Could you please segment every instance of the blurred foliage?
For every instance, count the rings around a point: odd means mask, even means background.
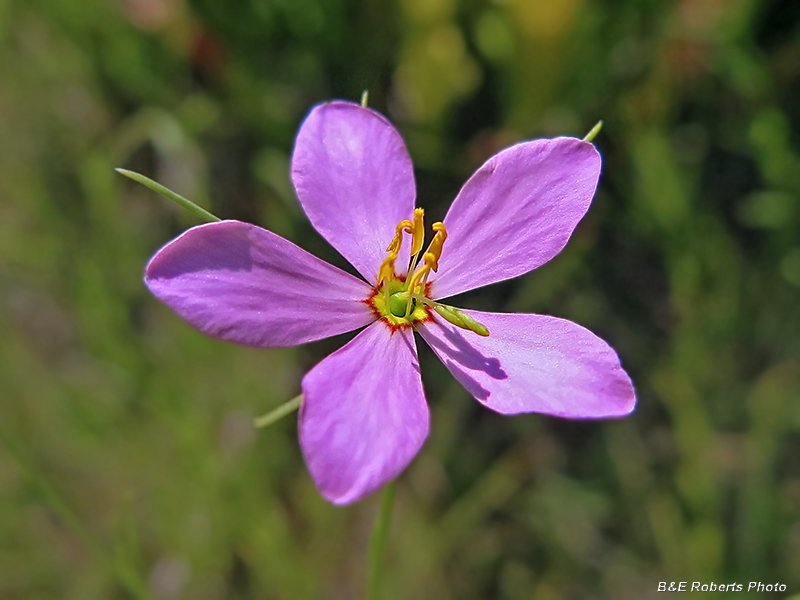
[[[223,344],[193,331],[149,295],[141,282],[142,267],[157,248],[193,223],[192,217],[113,173],[113,166],[139,170],[223,216],[257,222],[348,269],[305,220],[287,176],[293,136],[311,105],[335,97],[357,100],[362,92],[401,129],[416,163],[420,204],[440,218],[466,177],[490,155],[515,141],[539,136],[582,135],[601,117],[607,125],[596,142],[606,161],[597,198],[564,253],[536,273],[464,296],[464,307],[554,314],[586,325],[614,345],[638,387],[639,405],[633,417],[615,422],[571,422],[533,415],[507,419],[480,408],[423,346],[419,348],[434,429],[425,449],[399,481],[386,578],[386,598],[637,599],[653,596],[659,581],[778,582],[800,591],[800,4],[793,0],[688,0],[655,2],[595,0],[244,0],[231,5],[211,0],[6,0],[0,3],[0,471],[0,596],[4,599],[345,599],[362,595],[368,535],[378,498],[341,510],[320,499],[302,464],[292,417],[264,431],[254,431],[250,419],[296,394],[302,373],[343,340],[329,340],[294,350],[264,351]]]

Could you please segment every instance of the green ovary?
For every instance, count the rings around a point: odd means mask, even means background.
[[[408,292],[396,292],[389,297],[389,309],[391,314],[397,317],[405,317],[408,304],[408,299],[409,295]],[[411,313],[416,306],[416,300],[412,300]]]

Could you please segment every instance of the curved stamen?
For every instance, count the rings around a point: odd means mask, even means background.
[[[413,233],[414,224],[408,220],[402,220],[397,226],[395,235],[392,241],[385,251],[397,254],[399,251],[402,244],[402,235],[404,231],[407,233]]]
[[[414,212],[414,222],[412,226],[412,246],[410,255],[413,256],[418,255],[424,243],[424,209],[420,208],[416,208]]]
[[[438,261],[441,255],[444,243],[447,238],[447,232],[443,222],[437,222],[432,225],[432,228],[435,233],[434,237],[430,243],[428,248],[423,256],[423,264],[407,279],[405,289],[414,292],[419,289],[423,290],[431,271],[438,272]],[[410,314],[411,306],[411,302],[409,298],[406,312],[406,316]]]
[[[422,305],[434,310],[445,320],[456,326],[476,333],[482,336],[488,336],[489,332],[487,328],[460,309],[442,304],[432,300],[426,296],[425,291],[431,272],[438,272],[443,246],[448,236],[445,226],[442,222],[437,222],[432,225],[434,236],[425,252],[421,253],[424,242],[424,209],[416,207],[412,221],[404,220],[397,224],[395,235],[387,249],[388,254],[380,266],[377,280],[376,293],[372,300],[373,306],[380,316],[385,319],[392,325],[410,325],[426,318],[426,310],[422,309]],[[411,263],[405,281],[395,273],[395,264],[402,246],[404,232],[411,235]],[[416,267],[421,254],[422,264]],[[376,295],[382,292],[380,299]]]
[[[433,255],[434,259],[432,266],[433,272],[438,272],[438,259],[441,257],[443,245],[446,240],[448,235],[445,227],[442,222],[435,222],[432,226],[435,235],[429,246],[428,250],[426,251],[426,255],[429,253]]]
[[[395,278],[395,262],[398,256],[396,252],[390,252],[383,261],[379,269],[377,284],[378,289],[382,289],[387,302],[389,297],[388,283]]]

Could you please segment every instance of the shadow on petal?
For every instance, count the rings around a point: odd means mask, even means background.
[[[443,336],[449,344],[445,344],[440,338],[434,337],[427,339],[428,343],[444,357],[449,358],[449,362],[458,364],[471,371],[482,371],[494,379],[501,380],[508,378],[507,373],[503,370],[500,359],[483,355],[479,350],[472,346],[469,342],[459,331],[448,328],[442,328]],[[472,387],[462,379],[459,379],[464,386],[471,390],[476,386],[488,394],[479,384],[458,368],[464,378],[473,382]]]
[[[421,374],[420,366],[418,361],[416,347],[413,340],[414,340],[413,335],[409,336],[402,336],[403,341],[406,346],[409,350],[414,359],[411,363],[412,368],[418,373]],[[392,334],[393,336],[396,332]]]
[[[456,366],[453,361],[447,360],[448,361],[443,361],[445,365],[459,383],[471,394],[480,401],[486,400],[490,396],[490,391],[480,385],[478,381]]]

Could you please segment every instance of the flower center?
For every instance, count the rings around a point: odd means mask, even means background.
[[[427,320],[431,318],[431,313],[429,307],[420,301],[405,288],[406,278],[401,276],[395,276],[391,279],[383,281],[373,293],[369,303],[378,317],[382,319],[392,328],[397,328],[411,326],[414,322]],[[411,309],[407,308],[411,300]]]
[[[432,318],[432,311],[435,311],[446,320],[457,326],[485,336],[490,334],[487,329],[461,310],[441,304],[430,299],[430,287],[428,280],[431,272],[437,272],[444,242],[447,238],[447,232],[443,222],[437,222],[432,225],[434,236],[425,252],[421,253],[424,242],[424,209],[416,208],[413,221],[403,220],[396,226],[396,234],[387,249],[387,255],[380,267],[375,291],[368,301],[379,318],[385,321],[392,329],[411,326],[416,322],[423,322]],[[411,235],[410,264],[407,277],[395,273],[395,263],[402,246],[404,233]],[[418,265],[421,254],[422,262]]]

